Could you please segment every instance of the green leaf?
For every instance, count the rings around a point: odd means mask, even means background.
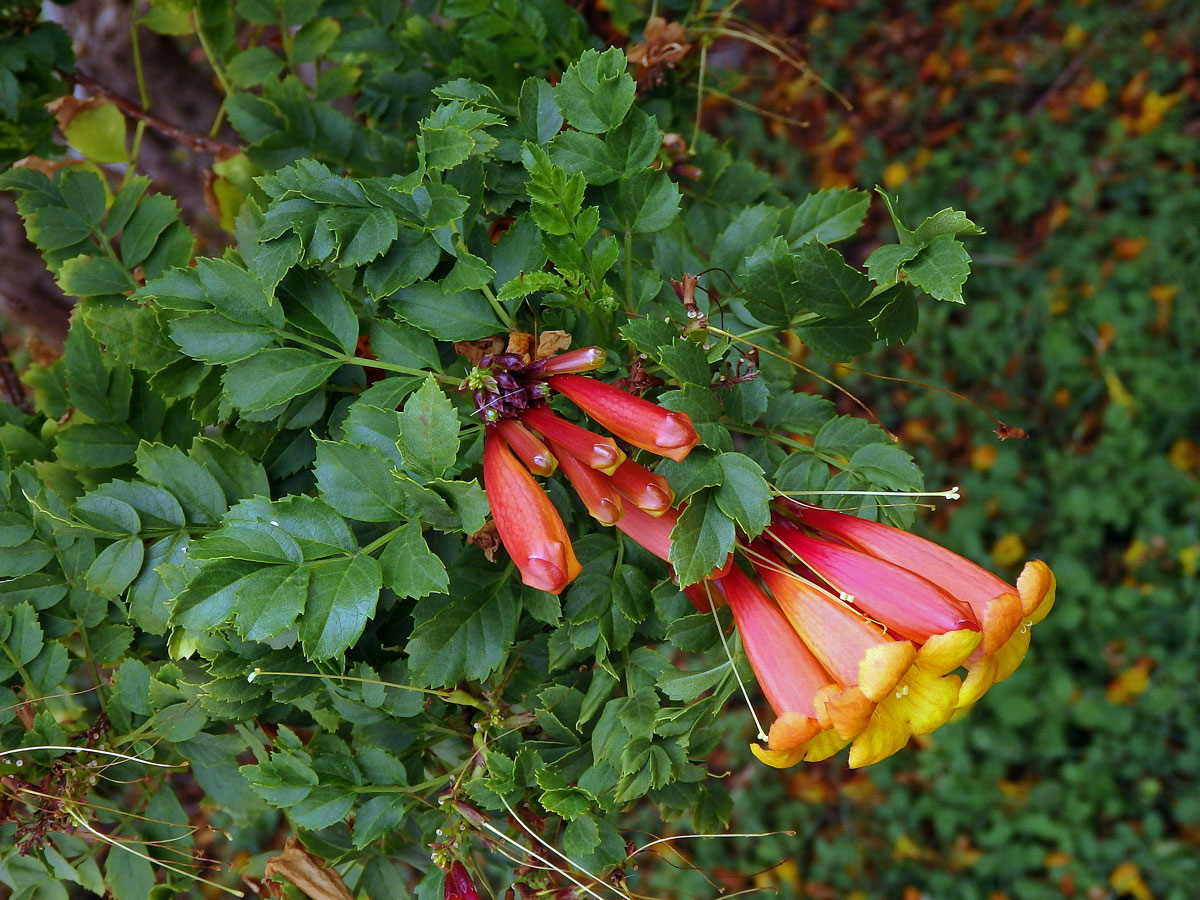
[[[892,283],[897,279],[899,266],[917,256],[920,251],[919,247],[901,244],[884,244],[874,250],[867,258],[865,264],[869,277],[877,284],[883,285]]]
[[[849,459],[849,471],[883,490],[917,491],[922,489],[924,484],[923,474],[910,455],[899,447],[890,443],[870,443],[857,449]]]
[[[712,376],[711,369],[705,352],[696,344],[690,341],[676,338],[669,346],[662,347],[658,354],[660,364],[676,379],[682,383],[689,383],[707,386],[711,382]]]
[[[439,285],[422,281],[391,296],[387,300],[399,317],[438,339],[448,341],[474,340],[504,331],[489,303],[481,294],[471,291],[445,296]]]
[[[380,558],[384,584],[400,597],[419,599],[433,593],[442,593],[447,590],[449,582],[445,566],[441,559],[429,549],[418,522],[410,522],[402,527],[389,543]]]
[[[27,601],[23,601],[11,609],[11,623],[5,643],[16,665],[25,665],[32,661],[42,650],[44,634],[35,610]]]
[[[834,413],[833,403],[819,395],[799,392],[791,393],[777,394],[770,399],[766,415],[766,425],[774,430],[787,431],[799,434],[814,434]]]
[[[881,310],[870,320],[878,336],[889,343],[902,343],[912,337],[918,325],[919,309],[914,289],[909,284],[901,284],[891,295]]]
[[[377,449],[345,443],[317,440],[316,447],[315,477],[323,499],[342,515],[362,521],[383,522],[404,518],[402,511],[404,504],[401,488],[392,466]]]
[[[88,570],[86,577],[86,586],[98,594],[109,599],[114,599],[124,591],[138,574],[142,566],[145,548],[141,540],[135,536],[111,544],[99,553]]]
[[[188,583],[184,590],[177,597],[172,608],[172,619],[174,623],[188,629],[208,630],[226,621],[234,609],[236,602],[236,591],[240,581],[249,577],[259,570],[259,565],[240,561],[222,561],[208,563]]]
[[[491,284],[496,271],[481,258],[460,250],[457,260],[451,271],[439,284],[445,294],[454,295],[467,291],[479,290]]]
[[[179,211],[174,200],[164,195],[154,194],[143,199],[122,229],[120,246],[122,262],[125,268],[132,269],[146,262],[161,237],[169,226],[179,220]],[[127,274],[125,291],[134,286]]]
[[[797,300],[796,269],[792,254],[785,240],[781,237],[776,237],[756,248],[745,260],[737,273],[737,281],[745,296],[747,309],[756,318],[766,324],[786,327],[800,307]]]
[[[723,453],[718,459],[723,477],[714,495],[721,511],[734,520],[749,538],[755,538],[770,521],[770,505],[771,495],[760,466],[742,453]]]
[[[587,856],[599,846],[601,841],[600,835],[594,819],[590,815],[579,814],[570,821],[564,830],[562,840],[564,853],[575,860]]]
[[[367,620],[374,615],[382,582],[380,565],[374,558],[360,554],[312,567],[307,600],[299,631],[305,654],[311,659],[317,660],[335,657],[354,643],[362,633]]]
[[[732,672],[732,667],[729,661],[725,661],[711,669],[696,672],[682,671],[673,668],[662,673],[659,677],[658,684],[663,693],[669,698],[676,701],[691,702],[699,698],[701,694],[716,687],[728,678]]]
[[[680,190],[664,171],[644,171],[621,179],[617,186],[616,198],[611,208],[620,226],[638,234],[653,233],[667,228],[679,214]]]
[[[372,299],[382,299],[427,278],[433,271],[441,257],[442,251],[432,236],[423,232],[408,228],[400,228],[396,239],[384,255],[370,263],[364,270],[363,287]]]
[[[813,240],[828,244],[849,238],[857,231],[866,215],[870,198],[867,192],[853,189],[838,188],[819,191],[809,195],[796,210],[788,227],[787,240],[794,249]]]
[[[250,357],[274,343],[275,337],[268,329],[234,322],[216,311],[195,313],[171,320],[169,326],[170,336],[187,356],[212,365],[228,365]]]
[[[765,204],[758,204],[741,210],[717,237],[709,255],[711,266],[722,268],[729,272],[736,272],[754,249],[765,244],[775,236],[781,213],[781,209]]]
[[[678,500],[686,499],[700,489],[720,484],[722,475],[717,455],[706,449],[696,448],[680,462],[667,459],[662,460],[656,469],[657,473],[667,479]]]
[[[145,480],[166,490],[178,500],[189,520],[197,524],[215,524],[227,508],[226,498],[220,484],[211,473],[177,448],[144,442],[138,445],[135,464],[139,473]]]
[[[962,234],[973,235],[985,234],[984,230],[971,221],[964,212],[950,208],[946,208],[928,217],[913,231],[912,239],[917,245],[924,246],[931,242],[934,238],[944,235],[949,235],[953,236]]]
[[[601,185],[610,183],[621,177],[621,172],[604,141],[595,135],[579,131],[567,131],[558,135],[549,149],[554,163],[568,173],[582,175],[588,184]]]
[[[308,351],[292,348],[275,348],[265,350],[249,358],[232,364],[221,379],[232,405],[246,412],[264,410],[283,403],[299,395],[322,386],[340,366],[341,362],[322,357]]]
[[[93,108],[80,110],[63,129],[63,134],[69,144],[83,156],[93,162],[105,164],[125,163],[129,159],[126,147],[126,123],[124,114],[113,103],[105,103]]]
[[[64,293],[80,297],[124,293],[132,290],[137,286],[125,268],[108,257],[85,255],[77,256],[64,262],[59,269],[57,276],[58,283]]]
[[[235,622],[239,634],[246,640],[261,641],[274,637],[291,627],[300,613],[305,609],[310,578],[310,569],[303,567],[279,565],[265,567],[239,582],[235,590],[236,599]]]
[[[723,565],[734,548],[736,537],[735,523],[720,508],[712,492],[708,491],[693,496],[672,532],[669,560],[673,565],[680,585],[685,586],[699,581]]]
[[[191,291],[198,291],[205,302],[230,319],[245,324],[266,327],[283,327],[284,315],[279,305],[267,293],[257,278],[250,272],[226,260],[218,259],[199,259],[194,272],[197,285]],[[157,281],[146,285],[145,291],[152,294],[154,286],[163,282]],[[177,271],[166,276],[178,275]]]
[[[822,320],[795,328],[798,335],[811,350],[822,358],[831,361],[845,361],[870,351],[875,340],[875,329],[865,320],[853,318],[840,320]]]
[[[311,335],[331,342],[344,353],[353,355],[360,331],[358,318],[346,296],[327,278],[306,271],[294,271],[284,278],[276,292],[283,302],[289,324],[297,327]]]
[[[407,469],[425,478],[439,478],[455,463],[459,447],[458,418],[453,406],[435,378],[431,374],[419,390],[409,397],[399,417],[400,429],[397,441]]]
[[[264,522],[290,536],[307,561],[335,555],[354,553],[359,547],[345,519],[319,498],[297,495],[272,502],[261,496],[241,501],[225,515],[224,523],[245,522]]]
[[[870,280],[857,270],[846,264],[840,253],[816,241],[810,241],[800,247],[795,258],[795,274],[800,304],[806,309],[829,318],[846,316],[863,304],[872,291]]]
[[[948,233],[933,238],[915,259],[905,265],[905,271],[911,284],[938,300],[963,303],[962,288],[970,272],[970,257],[962,243]]]
[[[553,87],[543,79],[535,78],[527,78],[522,85],[518,103],[518,118],[524,138],[536,144],[545,144],[561,131],[564,119],[555,99]]]
[[[120,847],[113,847],[108,854],[105,863],[105,884],[111,891],[115,900],[147,900],[155,883],[154,871],[148,861]]]
[[[602,53],[592,49],[587,50],[567,69],[555,90],[554,96],[568,123],[580,131],[591,133],[602,133],[614,128],[623,121],[633,102],[637,87],[626,71],[627,61],[623,52],[616,48],[610,48]]]
[[[309,795],[289,809],[289,816],[297,827],[313,831],[319,831],[343,820],[353,808],[356,795],[347,789],[340,787],[317,787]]]
[[[269,521],[254,520],[228,522],[194,542],[189,549],[189,555],[195,559],[235,559],[267,564],[288,562],[299,564],[304,559],[298,543],[281,528]]]
[[[433,687],[452,685],[463,679],[483,680],[501,666],[515,636],[518,609],[515,590],[505,577],[498,578],[491,572],[457,570],[462,573],[461,581],[452,581],[450,596],[434,595],[421,602],[414,614],[417,623],[405,648],[408,654],[411,674],[421,684]]]

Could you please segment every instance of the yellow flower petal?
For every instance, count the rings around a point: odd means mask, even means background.
[[[928,734],[945,724],[953,714],[959,698],[961,679],[955,675],[938,675],[925,671],[919,666],[914,666],[903,680],[897,693],[904,695],[884,700],[885,704],[895,702],[899,713],[906,718],[914,734]]]
[[[911,729],[906,721],[897,715],[884,704],[880,704],[873,712],[869,726],[854,740],[849,757],[849,767],[856,768],[875,763],[893,754],[906,745],[911,735]]]
[[[829,691],[823,696],[818,697],[818,705],[823,714],[822,723],[833,729],[843,740],[848,740],[858,735],[868,726],[875,703],[867,698],[858,686],[839,691]]]
[[[962,665],[981,643],[984,633],[967,629],[961,629],[956,631],[932,636],[919,649],[916,656],[916,665],[928,672],[938,675],[945,675]],[[1015,595],[1010,595],[1016,605],[1016,609],[1019,615],[1019,604]]]
[[[1021,598],[1023,618],[1030,620],[1030,624],[1036,624],[1044,618],[1053,606],[1055,598],[1056,580],[1049,566],[1043,560],[1034,560],[1026,563],[1017,581],[1017,588]]]
[[[995,656],[983,656],[968,667],[968,674],[960,689],[957,705],[960,709],[974,704],[992,687],[996,680],[997,664]]]
[[[916,648],[909,641],[891,641],[869,648],[859,664],[859,686],[864,694],[869,700],[878,701],[887,696],[912,665],[916,657]]]
[[[1027,622],[1022,625],[995,655],[997,666],[995,681],[998,683],[1004,680],[1014,672],[1023,660],[1029,648],[1032,631],[1032,625]]]

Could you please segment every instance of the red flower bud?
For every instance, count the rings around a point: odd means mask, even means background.
[[[570,481],[592,516],[604,525],[612,525],[622,518],[623,506],[620,496],[612,482],[598,470],[587,465],[555,442],[551,441],[551,446],[559,461],[562,471]]]
[[[653,516],[660,516],[670,508],[674,495],[666,480],[627,458],[612,474],[611,479],[617,490],[642,510]]]
[[[606,352],[600,347],[586,347],[543,359],[534,364],[534,368],[537,374],[546,376],[558,374],[573,373],[595,370],[603,366],[606,360]]]
[[[567,374],[551,376],[546,383],[566,396],[592,418],[618,437],[639,448],[680,461],[685,458],[699,440],[687,414],[673,412],[600,381],[576,375]]]
[[[557,459],[546,446],[516,419],[510,418],[501,418],[496,424],[509,447],[532,473],[543,476],[550,476],[557,467]]]
[[[455,860],[446,874],[444,880],[444,900],[479,900],[479,894],[462,862]]]
[[[521,573],[523,582],[534,588],[557,594],[580,573],[581,567],[573,552],[564,524],[549,499],[526,469],[515,458],[496,429],[489,426],[485,438],[484,461],[484,483],[492,513],[500,538]]]
[[[522,422],[536,429],[547,438],[591,467],[610,474],[625,459],[625,455],[611,438],[603,437],[565,420],[556,415],[545,407],[534,407],[524,411],[521,415]]]

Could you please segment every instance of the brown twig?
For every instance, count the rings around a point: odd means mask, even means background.
[[[212,137],[193,133],[170,123],[142,109],[138,103],[115,92],[83,72],[77,70],[72,72],[60,71],[60,77],[72,85],[77,85],[94,95],[103,97],[111,102],[127,116],[144,123],[157,132],[197,152],[211,153],[222,158],[235,155],[240,152],[240,147]]]

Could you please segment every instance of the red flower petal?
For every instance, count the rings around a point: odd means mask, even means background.
[[[627,459],[613,472],[611,478],[614,485],[619,492],[630,500],[640,509],[652,515],[660,515],[670,508],[674,495],[666,479]]]

